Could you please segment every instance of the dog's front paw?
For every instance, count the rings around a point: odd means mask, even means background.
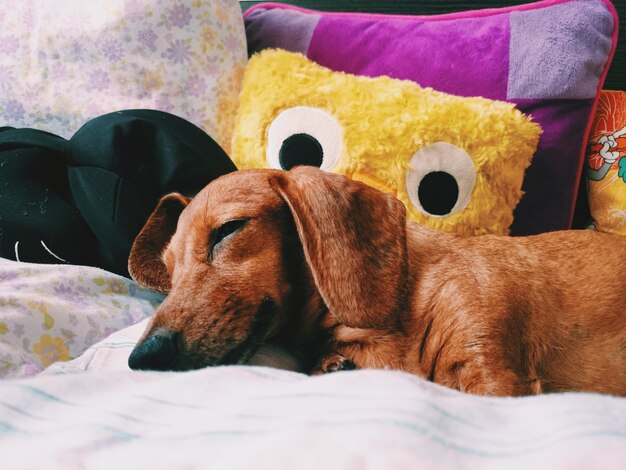
[[[318,375],[335,372],[353,370],[357,368],[354,362],[337,353],[331,353],[331,354],[324,356],[312,370],[312,375]]]

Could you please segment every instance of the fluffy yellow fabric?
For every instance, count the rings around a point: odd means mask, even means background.
[[[337,160],[330,170],[365,182],[398,197],[406,205],[410,219],[440,230],[467,235],[506,234],[513,220],[513,211],[522,195],[521,187],[525,170],[535,152],[541,128],[510,104],[482,98],[463,98],[420,87],[413,82],[397,80],[386,77],[370,78],[335,72],[315,64],[301,55],[279,50],[265,50],[251,58],[246,70],[232,145],[232,158],[240,169],[276,166],[269,157],[268,136],[272,124],[282,112],[291,108],[304,107],[323,111],[334,118],[340,127]],[[469,184],[469,202],[457,212],[446,215],[434,215],[415,204],[417,186],[407,187],[412,167],[421,165],[428,149],[436,149],[436,153],[448,149],[470,155],[476,179]],[[464,179],[459,178],[459,194],[463,193]],[[294,132],[303,133],[301,122]],[[432,171],[441,171],[440,165]]]

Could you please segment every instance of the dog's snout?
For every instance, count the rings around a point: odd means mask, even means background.
[[[161,329],[148,337],[134,348],[128,360],[129,367],[134,370],[172,370],[178,353],[177,334],[167,330]]]

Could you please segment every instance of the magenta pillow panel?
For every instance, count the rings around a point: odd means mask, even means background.
[[[525,177],[523,189],[525,193],[516,210],[511,232],[519,235],[570,228],[584,157],[584,147],[594,109],[616,45],[618,20],[615,8],[608,0],[547,0],[515,7],[482,10],[435,16],[415,16],[318,12],[283,4],[265,3],[256,5],[246,12],[245,21],[249,54],[272,46],[302,53],[325,67],[358,75],[373,76],[387,75],[393,78],[413,80],[422,86],[461,96],[478,96],[511,102],[541,125],[543,132],[537,151]]]

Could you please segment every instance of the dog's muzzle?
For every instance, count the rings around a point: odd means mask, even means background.
[[[246,339],[222,357],[219,363],[224,365],[235,364],[245,364],[254,355],[265,339],[270,329],[277,310],[277,305],[269,296],[265,296],[258,309],[249,329]]]
[[[187,360],[183,345],[183,332],[173,332],[164,328],[159,328],[134,348],[129,357],[128,362],[129,367],[134,370],[186,370],[215,365],[245,364],[253,356],[266,338],[278,310],[276,304],[270,297],[266,296],[259,306],[249,327],[247,336],[229,351],[225,352],[219,360],[187,352]]]

